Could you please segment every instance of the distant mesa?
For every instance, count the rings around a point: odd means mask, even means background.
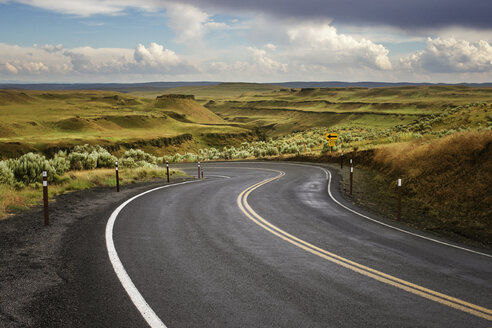
[[[195,100],[195,96],[193,95],[175,94],[166,94],[168,95],[164,95],[158,96],[157,95],[156,100],[169,100],[182,99]]]

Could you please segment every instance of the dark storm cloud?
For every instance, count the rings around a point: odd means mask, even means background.
[[[483,29],[492,27],[492,0],[486,0],[391,0],[261,0],[185,0],[180,2],[187,2],[201,8],[209,8],[217,11],[228,10],[233,12],[246,10],[252,13],[262,12],[267,14],[285,18],[312,19],[332,19],[334,23],[346,23],[360,25],[387,25],[404,29],[415,29],[436,28],[452,26],[458,26]]]

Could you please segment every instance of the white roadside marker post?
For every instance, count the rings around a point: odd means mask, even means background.
[[[397,219],[400,220],[401,218],[401,193],[402,179],[400,178],[399,177],[397,185],[398,195],[398,210]]]
[[[47,171],[43,171],[42,175],[43,177],[43,193],[44,213],[44,225],[47,226],[49,225],[49,218],[48,199],[48,186],[47,175]]]
[[[167,178],[167,182],[169,183],[170,181],[169,166],[169,164],[167,160],[166,161]]]
[[[118,163],[116,160],[115,165],[116,181],[117,192],[121,191],[120,190],[119,183],[119,172]]]
[[[352,195],[353,178],[353,166],[351,166],[350,169],[350,195]]]
[[[198,160],[198,172],[197,179],[200,179],[201,174],[200,163]]]

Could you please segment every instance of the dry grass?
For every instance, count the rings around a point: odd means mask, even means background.
[[[74,171],[68,172],[59,179],[58,183],[49,186],[49,194],[50,198],[67,192],[105,186],[116,186],[114,169],[97,169],[88,171]],[[0,219],[4,219],[10,215],[18,211],[29,210],[30,207],[38,205],[42,203],[42,187],[39,185],[30,186],[17,190],[10,186],[0,185]],[[120,170],[120,184],[122,185],[151,180],[157,178],[166,178],[166,170],[161,168],[155,169],[149,169],[139,168],[133,169]],[[181,171],[172,169],[170,172],[173,176],[185,174]]]
[[[417,222],[426,218],[433,218],[434,223],[426,228],[450,232],[492,245],[492,131],[480,132],[457,133],[447,137],[425,143],[414,142],[387,146],[376,150],[370,166],[385,177],[375,176],[374,180],[380,180],[389,185],[382,193],[388,192],[394,194],[397,178],[403,178],[403,192],[408,204],[419,209],[421,215],[407,219],[420,226],[426,226],[425,222]]]

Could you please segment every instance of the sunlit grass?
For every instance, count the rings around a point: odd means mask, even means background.
[[[86,171],[71,171],[66,173],[54,184],[48,186],[50,200],[57,195],[72,191],[88,189],[96,187],[116,187],[115,173],[114,169],[97,169]],[[16,212],[27,210],[42,203],[42,186],[39,184],[25,187],[19,190],[7,185],[0,185],[0,219],[3,219]],[[161,168],[150,169],[146,168],[139,168],[137,169],[123,169],[119,171],[120,185],[125,185],[138,182],[149,181],[158,178],[166,179],[166,170]],[[186,176],[183,172],[172,168],[169,173],[173,176]]]

